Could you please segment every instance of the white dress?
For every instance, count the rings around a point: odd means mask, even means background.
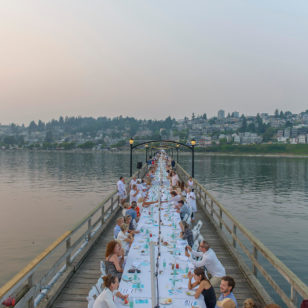
[[[118,194],[120,197],[120,199],[125,199],[127,195],[125,187],[125,185],[120,179],[117,183]]]
[[[121,230],[118,234],[117,239],[118,240],[120,241],[123,248],[126,252],[129,250],[129,243],[124,240],[127,238],[127,234],[126,234],[122,231]]]
[[[132,189],[131,188],[130,195],[130,205],[133,201],[137,202],[139,197],[139,193],[135,196],[133,195],[135,195],[137,191]]]
[[[193,187],[194,185],[194,183],[192,179],[190,182],[190,180],[187,182],[188,186]]]
[[[186,194],[188,195],[187,196],[186,199],[189,206],[192,210],[192,212],[197,212],[196,197],[194,192],[190,192]]]
[[[113,294],[109,288],[105,288],[102,292],[96,299],[94,303],[93,308],[115,308],[117,307],[114,302],[114,296]]]

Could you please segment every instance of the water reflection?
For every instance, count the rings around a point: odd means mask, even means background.
[[[306,283],[308,283],[308,269],[307,265],[308,247],[308,239],[307,235],[308,229],[308,159],[296,158],[241,157],[205,156],[199,155],[196,159],[195,176],[227,209],[268,247]],[[183,155],[180,162],[189,173],[191,166],[190,156]]]
[[[110,192],[115,189],[115,183],[120,175],[129,176],[129,153],[72,153],[50,152],[0,152],[0,211],[1,215],[0,234],[0,284],[7,280],[60,235],[71,227],[92,209]],[[195,177],[251,231],[308,284],[308,269],[306,260],[308,255],[307,223],[308,217],[308,160],[299,158],[228,157],[196,155]],[[189,155],[180,155],[180,163],[190,172],[191,164]],[[133,165],[138,161],[144,161],[144,154],[135,153]]]

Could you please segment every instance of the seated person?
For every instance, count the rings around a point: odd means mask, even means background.
[[[182,230],[182,232],[180,234],[180,238],[184,239],[182,240],[187,240],[189,246],[192,247],[193,245],[193,235],[192,231],[189,226],[187,222],[185,221],[181,221],[183,222],[180,222]]]
[[[207,308],[215,308],[216,304],[216,296],[215,291],[213,287],[208,279],[205,274],[204,269],[200,268],[196,268],[194,269],[194,273],[193,275],[190,271],[188,274],[189,281],[188,284],[188,289],[190,290],[196,287],[197,286],[199,286],[195,294],[195,299],[199,298],[199,297],[202,293]],[[194,278],[195,282],[193,284],[191,281],[194,276]]]
[[[119,241],[115,240],[112,240],[107,244],[105,257],[106,275],[111,274],[109,275],[116,276],[120,281],[123,272],[124,252]]]
[[[190,216],[191,214],[191,212],[189,208],[186,203],[185,204],[183,200],[180,200],[178,203],[177,207],[176,205],[177,211],[180,215],[181,220],[185,220],[184,219],[186,215],[186,214]]]
[[[118,234],[121,230],[120,227],[124,222],[124,218],[122,217],[118,217],[116,221],[116,226],[114,228],[114,239],[117,239]]]
[[[123,205],[122,214],[125,218],[126,212],[129,208],[130,206],[128,202],[125,202]]]
[[[114,295],[122,299],[126,302],[127,302],[128,295],[123,295],[121,292],[117,291],[117,290],[119,286],[119,280],[117,276],[108,275],[103,277],[104,285],[104,289],[101,294],[97,297],[94,303],[93,308],[115,308],[117,307],[114,302]]]
[[[121,230],[118,235],[117,240],[120,241],[123,248],[125,252],[125,254],[128,252],[131,245],[133,241],[133,240],[132,236],[128,233],[128,225],[124,223],[120,226]]]
[[[233,278],[230,276],[225,276],[221,278],[220,287],[221,294],[218,299],[216,307],[227,308],[237,308],[237,302],[233,292],[235,286],[235,282]]]
[[[137,231],[136,228],[136,224],[133,223],[132,218],[130,215],[127,215],[124,220],[125,224],[129,225],[128,226],[128,233],[133,235],[137,233],[140,233],[140,231]]]
[[[126,211],[126,215],[130,215],[135,222],[138,222],[139,218],[137,216],[137,209],[136,211],[137,203],[134,201],[133,201],[130,208]]]

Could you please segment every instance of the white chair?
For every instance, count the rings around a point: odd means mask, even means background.
[[[189,214],[185,214],[184,219],[183,217],[183,221],[187,222],[188,217],[189,219]]]
[[[198,231],[196,230],[200,231],[202,227],[203,224],[201,220],[199,220],[195,226],[194,225],[193,231]]]
[[[193,245],[192,250],[197,251],[199,246],[199,244],[198,240],[195,240]]]
[[[192,230],[193,238],[195,240],[197,240],[198,236],[199,236],[200,232],[199,230]]]
[[[100,261],[100,268],[102,276],[105,276],[106,275],[106,271],[105,262],[104,261]]]
[[[100,277],[97,282],[96,285],[96,287],[99,293],[101,293],[103,290],[102,286],[103,282],[103,278],[101,277]]]
[[[93,286],[89,292],[87,299],[88,301],[88,308],[93,308],[94,303],[96,299],[99,295],[99,293],[96,287],[97,286]]]
[[[203,241],[204,241],[204,237],[200,234],[198,235],[198,239],[197,239],[199,243]]]

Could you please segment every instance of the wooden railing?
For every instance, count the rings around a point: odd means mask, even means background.
[[[49,306],[72,275],[80,265],[88,253],[90,249],[120,209],[119,199],[117,195],[117,191],[114,191],[106,198],[82,220],[74,226],[72,230],[66,232],[62,235],[39,255],[34,259],[14,277],[0,289],[0,303],[10,296],[14,297],[17,303],[15,308],[28,307],[45,307]],[[146,171],[146,164],[142,169],[133,175],[143,177]]]
[[[279,259],[242,225],[239,221],[235,219],[227,209],[219,202],[194,178],[194,187],[199,206],[201,206],[216,228],[219,234],[223,237],[224,241],[230,243],[230,249],[237,252],[239,247],[251,262],[251,269],[254,275],[254,283],[257,279],[257,272],[260,272],[265,279],[286,305],[288,307],[294,308],[300,306],[297,302],[297,294],[303,299],[308,299],[308,287],[283,263]],[[290,293],[288,296],[279,283],[268,273],[274,268],[286,281],[289,287]],[[186,182],[190,176],[178,163],[176,166],[177,172],[182,180]],[[262,255],[268,262],[271,267],[270,271],[265,269],[258,260],[258,255]],[[238,237],[244,237],[246,242],[252,246],[251,252],[245,243]],[[247,266],[243,268],[247,270]]]

